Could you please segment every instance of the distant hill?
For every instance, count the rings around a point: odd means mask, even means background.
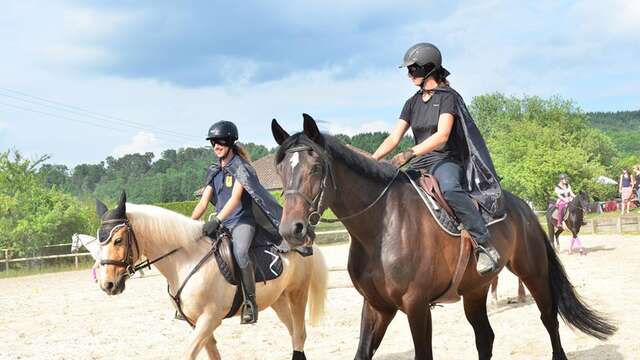
[[[604,131],[614,142],[618,150],[625,155],[640,155],[640,110],[635,111],[599,112],[591,112],[586,114],[588,119],[593,126]]]

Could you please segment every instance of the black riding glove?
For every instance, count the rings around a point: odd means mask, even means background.
[[[210,221],[206,222],[203,226],[203,234],[211,238],[215,238],[218,230],[220,228],[221,224],[221,220],[216,217],[213,217]]]

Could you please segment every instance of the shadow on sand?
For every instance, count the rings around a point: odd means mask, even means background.
[[[590,349],[582,350],[571,352],[567,352],[567,356],[569,360],[622,360],[626,358],[618,351],[618,346],[611,344],[604,344],[602,345],[598,345]],[[627,357],[627,359],[631,359],[636,357]]]
[[[606,344],[604,345],[598,345],[590,349],[582,350],[571,352],[567,352],[567,356],[569,360],[625,360],[625,358],[618,350],[618,345]],[[374,358],[380,360],[414,360],[414,355],[413,350],[409,351],[392,354],[382,355]],[[551,357],[551,349],[549,349],[549,360]],[[631,357],[627,357],[626,359],[631,359]]]

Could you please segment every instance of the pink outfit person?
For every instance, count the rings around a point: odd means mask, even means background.
[[[556,186],[554,190],[557,196],[556,205],[558,212],[557,227],[562,229],[562,225],[564,216],[564,212],[568,204],[576,196],[572,191],[571,187],[568,183],[568,176],[565,174],[561,174],[559,177],[560,181]]]

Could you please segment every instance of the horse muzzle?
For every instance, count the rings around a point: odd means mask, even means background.
[[[117,295],[123,292],[125,288],[125,283],[127,276],[126,274],[118,276],[115,280],[102,280],[100,283],[100,287],[103,291],[109,295]]]
[[[279,233],[283,238],[290,246],[294,248],[299,247],[305,245],[308,240],[309,230],[309,226],[304,221],[300,220],[296,220],[289,222],[285,223],[281,223],[279,227]]]

